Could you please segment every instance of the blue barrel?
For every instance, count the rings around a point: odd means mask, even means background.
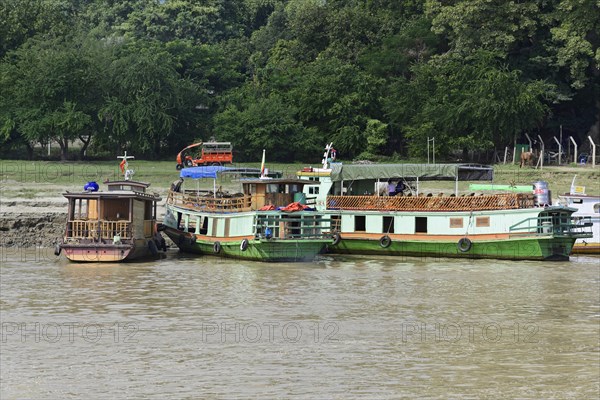
[[[96,182],[92,181],[88,181],[84,186],[84,190],[94,192],[99,190],[99,186]]]

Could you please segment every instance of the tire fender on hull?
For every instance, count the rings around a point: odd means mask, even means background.
[[[391,245],[392,241],[390,237],[387,235],[385,235],[380,238],[379,243],[382,248],[387,248]]]
[[[340,234],[339,233],[335,233],[334,235],[333,233],[332,244],[334,246],[335,246],[339,244],[341,242],[342,238]]]
[[[457,247],[459,251],[463,253],[467,252],[471,249],[472,245],[472,244],[471,240],[465,237],[463,238],[461,238],[457,243]]]

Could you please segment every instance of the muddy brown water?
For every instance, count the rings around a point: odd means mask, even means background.
[[[379,399],[416,398],[598,398],[600,389],[600,258],[574,257],[572,261],[559,263],[371,257],[321,257],[312,263],[269,264],[187,256],[171,250],[165,260],[124,264],[75,264],[54,256],[51,249],[2,249],[0,273],[0,311],[2,330],[0,361],[0,398],[269,398],[372,398]]]

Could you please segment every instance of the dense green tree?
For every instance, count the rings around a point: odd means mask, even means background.
[[[173,56],[156,43],[149,42],[141,44],[134,42],[122,49],[117,57],[111,64],[106,72],[108,84],[104,89],[105,104],[99,109],[99,114],[110,132],[110,140],[143,152],[156,155],[173,137],[173,133],[178,129],[182,129],[181,123],[193,123],[192,109],[202,109],[208,102],[208,95],[205,85],[200,85],[178,74]],[[185,116],[180,122],[178,116]]]
[[[102,63],[86,45],[85,40],[78,36],[63,38],[59,37],[43,40],[31,40],[16,51],[10,54],[9,61],[2,64],[2,79],[0,83],[3,94],[0,101],[3,109],[1,116],[5,129],[10,128],[21,133],[28,142],[45,142],[52,140],[58,142],[61,148],[61,159],[67,159],[69,141],[85,136],[83,140],[88,141],[94,129],[94,111],[98,101],[99,86],[102,81],[100,68]]]
[[[544,100],[547,93],[552,91],[552,86],[540,81],[522,81],[519,71],[511,71],[490,52],[480,51],[469,57],[464,58],[450,55],[434,58],[430,62],[415,67],[415,79],[409,83],[410,90],[404,95],[417,102],[417,111],[408,121],[406,127],[410,150],[413,155],[424,155],[427,137],[436,137],[436,148],[443,156],[457,149],[470,150],[490,149],[493,145],[503,146],[510,143],[519,132],[535,128],[540,124],[547,110]]]
[[[253,158],[265,148],[277,159],[312,157],[332,140],[342,157],[423,154],[427,137],[435,136],[438,150],[450,155],[458,150],[485,150],[511,142],[526,130],[552,137],[562,128],[566,134],[586,143],[588,134],[600,136],[600,6],[596,0],[534,0],[511,2],[496,0],[182,0],[4,0],[0,4],[0,144],[31,148],[34,143],[55,140],[61,143],[63,158],[74,138],[82,142],[81,155],[89,144],[96,153],[126,146],[141,155],[169,155],[196,138],[231,139],[242,157]]]
[[[217,115],[215,119],[215,129],[219,134],[219,138],[231,141],[234,145],[237,157],[242,160],[256,160],[260,158],[263,148],[268,154],[269,160],[278,161],[290,161],[309,158],[320,145],[314,146],[317,142],[316,133],[313,129],[306,128],[298,121],[296,108],[285,101],[281,95],[274,93],[264,95],[252,84],[248,84],[239,92],[234,95],[238,97],[237,101],[231,98],[223,112]],[[252,96],[251,101],[245,96]]]

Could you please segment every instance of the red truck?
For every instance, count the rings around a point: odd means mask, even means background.
[[[199,142],[188,146],[179,152],[176,159],[177,163],[175,169],[180,170],[185,167],[209,165],[216,165],[231,164],[233,160],[232,146],[230,142]]]

